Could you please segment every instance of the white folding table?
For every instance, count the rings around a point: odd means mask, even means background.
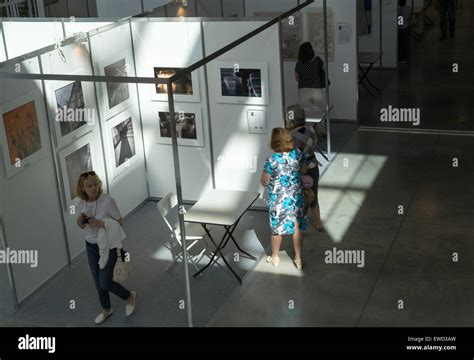
[[[200,199],[184,215],[184,221],[191,223],[199,223],[204,229],[212,242],[216,248],[208,264],[192,276],[195,277],[209,267],[218,253],[220,255],[227,266],[238,280],[242,284],[241,279],[223,256],[222,251],[230,239],[234,242],[238,250],[252,259],[256,261],[256,257],[253,256],[241,249],[234,237],[233,234],[240,220],[244,214],[260,196],[260,193],[255,192],[214,189],[208,192]],[[226,230],[220,242],[217,245],[206,225],[212,225],[223,226]]]

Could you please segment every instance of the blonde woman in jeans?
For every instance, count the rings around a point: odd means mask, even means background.
[[[326,104],[325,76],[324,69],[324,63],[315,53],[311,43],[305,42],[300,46],[298,56],[298,61],[295,68],[295,76],[298,86],[299,105],[304,109],[313,108],[311,109],[324,111]],[[325,127],[323,124],[319,124],[317,129],[320,134],[325,134]]]

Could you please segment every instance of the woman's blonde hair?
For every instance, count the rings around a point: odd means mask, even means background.
[[[89,198],[87,194],[84,190],[84,183],[86,179],[96,180],[98,182],[99,190],[99,196],[101,195],[103,190],[102,187],[102,182],[98,176],[94,171],[90,171],[84,173],[80,175],[76,183],[75,196],[83,200],[87,201]]]
[[[289,130],[282,128],[273,128],[271,136],[271,141],[270,146],[274,152],[278,152],[278,153],[291,151],[294,147],[294,144],[292,136]]]

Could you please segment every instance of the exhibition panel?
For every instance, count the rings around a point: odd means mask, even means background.
[[[53,153],[41,81],[35,80],[1,80],[1,87],[9,90],[0,92],[0,111],[2,122],[0,127],[2,134],[2,147],[1,168],[7,170],[3,177],[2,186],[5,190],[2,203],[9,204],[3,215],[3,224],[5,235],[9,248],[14,251],[25,250],[29,256],[29,263],[12,263],[12,273],[15,284],[18,301],[22,301],[47,280],[68,263],[68,252],[63,223],[59,190],[53,158]],[[39,59],[35,57],[28,60],[8,62],[1,64],[1,72],[18,72],[40,73]]]
[[[180,121],[180,156],[183,175],[183,184],[184,198],[195,202],[202,193],[212,188],[212,172],[210,156],[209,123],[207,104],[207,94],[203,69],[198,69],[173,86],[176,104],[176,112]],[[203,55],[201,32],[201,26],[199,20],[176,21],[172,18],[162,22],[158,19],[133,19],[132,29],[138,76],[149,77],[168,78],[178,70],[186,67],[202,59]],[[175,191],[175,185],[171,138],[168,104],[167,85],[139,84],[140,102],[144,132],[145,152],[147,159],[147,170],[151,197],[163,198],[167,193]]]

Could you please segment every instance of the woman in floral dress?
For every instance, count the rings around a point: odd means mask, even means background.
[[[267,159],[262,173],[261,182],[262,186],[268,186],[269,198],[268,196],[269,217],[272,236],[272,255],[267,257],[267,262],[271,262],[276,268],[280,263],[279,252],[283,235],[292,235],[295,254],[294,263],[298,269],[302,269],[302,260],[301,256],[302,244],[302,238],[300,230],[305,230],[307,226],[306,211],[306,204],[303,193],[300,169],[304,159],[303,153],[298,149],[294,148],[293,140],[291,134],[288,130],[281,128],[276,128],[272,130],[271,141],[271,148],[275,153]]]

